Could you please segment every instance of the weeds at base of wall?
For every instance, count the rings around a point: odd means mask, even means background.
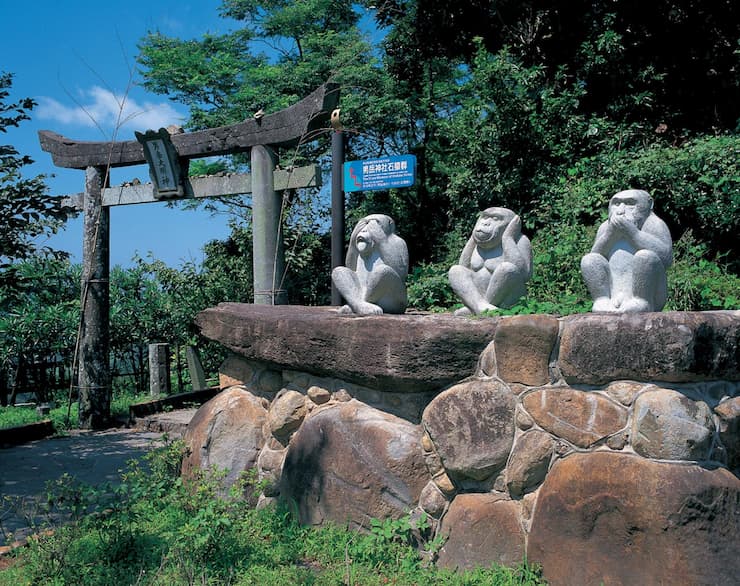
[[[413,545],[416,533],[424,530],[424,519],[373,520],[366,534],[335,527],[311,528],[300,526],[289,511],[279,508],[256,509],[251,501],[240,497],[255,490],[255,474],[248,474],[225,496],[219,496],[219,474],[204,475],[185,482],[179,477],[184,444],[170,441],[148,455],[143,463],[132,463],[118,486],[94,489],[77,484],[69,477],[49,488],[47,500],[50,507],[68,512],[68,523],[38,527],[37,536],[0,568],[0,585],[89,585],[132,584],[140,585],[211,584],[240,586],[248,584],[395,585],[429,584],[452,585],[544,585],[540,572],[524,563],[515,568],[496,567],[463,573],[437,569],[425,563]],[[431,541],[426,549],[438,548],[442,544]]]

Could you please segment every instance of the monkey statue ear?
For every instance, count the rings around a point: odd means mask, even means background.
[[[648,197],[650,205],[649,208],[652,212],[654,205],[654,201],[652,197]]]

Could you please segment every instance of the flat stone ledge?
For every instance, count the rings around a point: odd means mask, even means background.
[[[472,319],[443,314],[412,313],[401,315],[364,316],[340,315],[331,307],[279,306],[223,303],[199,313],[195,322],[205,337],[218,342],[243,357],[268,363],[274,367],[339,378],[381,390],[400,392],[433,391],[474,375],[480,354],[493,339],[498,320],[493,318]]]
[[[0,449],[13,446],[32,441],[39,440],[54,434],[55,430],[51,420],[44,420],[37,422],[8,428],[0,429]]]
[[[502,332],[519,332],[524,325],[538,321],[529,316],[472,319],[445,314],[409,313],[402,315],[363,316],[341,315],[332,307],[275,306],[227,303],[202,311],[195,320],[204,336],[225,346],[241,357],[263,363],[271,369],[296,371],[343,380],[387,392],[435,392],[475,375],[482,352]],[[549,326],[548,343],[535,346],[524,337],[516,342],[526,347],[518,353],[505,345],[496,350],[495,360],[486,362],[489,350],[480,361],[484,374],[500,377],[509,382],[520,380],[521,356],[526,354],[528,363],[537,363],[542,374],[537,380],[521,379],[529,384],[542,383],[548,362],[567,385],[600,385],[619,380],[686,383],[717,380],[740,381],[740,311],[712,311],[708,312],[670,312],[631,314],[582,314],[560,318],[559,342],[555,341],[554,317],[544,316],[539,320]],[[550,354],[553,342],[557,351]]]
[[[590,314],[569,316],[562,319],[559,364],[562,375],[568,384],[589,384],[598,385],[617,380],[628,380],[678,382],[691,382],[711,380],[740,380],[740,311],[708,311],[704,312],[674,312],[627,314]]]
[[[170,412],[150,414],[134,421],[136,429],[148,432],[165,433],[172,437],[182,438],[184,435],[190,422],[197,411],[196,407],[195,408],[179,409]]]

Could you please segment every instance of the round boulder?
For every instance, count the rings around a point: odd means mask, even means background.
[[[719,419],[719,435],[727,454],[727,461],[728,467],[736,473],[740,472],[740,397],[735,397],[721,403],[714,409]]]
[[[439,519],[443,514],[448,504],[448,500],[439,488],[433,481],[429,481],[423,490],[420,496],[419,503],[421,509],[435,519]]]
[[[288,503],[295,503],[301,523],[317,525],[325,521],[366,528],[371,518],[399,518],[417,505],[419,497],[429,478],[420,448],[421,430],[419,426],[368,406],[354,399],[324,408],[308,417],[291,439],[283,466],[280,494]]]
[[[520,505],[499,495],[488,493],[459,494],[451,504],[441,524],[440,533],[447,540],[439,552],[438,565],[447,568],[472,569],[476,567],[489,567],[492,563],[513,566],[523,562],[525,551],[525,536],[520,521]]]
[[[268,415],[268,421],[270,430],[275,437],[279,439],[283,439],[287,438],[300,426],[307,414],[306,397],[301,393],[294,390],[284,390],[275,398],[270,407]]]
[[[610,452],[596,452],[588,454],[574,454],[555,463],[539,490],[528,539],[527,559],[542,564],[544,576],[552,586],[579,584],[618,584],[725,585],[736,584],[740,571],[738,548],[740,541],[740,480],[723,468],[708,470],[697,465],[652,461],[635,455]]]
[[[674,390],[658,388],[644,393],[635,400],[631,436],[633,449],[642,456],[659,459],[702,461],[708,457],[715,429],[712,413],[706,403],[692,400]]]
[[[516,498],[537,487],[546,476],[555,445],[553,438],[545,432],[537,430],[532,430],[519,437],[508,464],[506,474],[506,482],[511,496]]]
[[[188,427],[183,439],[189,452],[183,461],[182,472],[185,477],[193,475],[196,471],[212,469],[228,471],[224,481],[224,489],[230,487],[242,473],[254,467],[265,439],[263,430],[267,415],[263,399],[257,397],[242,387],[233,387],[217,395],[199,408]]]
[[[483,480],[504,467],[513,443],[515,426],[515,397],[506,384],[493,380],[475,380],[456,385],[445,391],[432,400],[423,413],[422,422],[447,472],[451,477]]]
[[[532,391],[524,396],[522,404],[535,421],[545,430],[582,448],[587,448],[622,429],[627,424],[627,410],[599,393],[576,390],[568,387],[554,387]]]

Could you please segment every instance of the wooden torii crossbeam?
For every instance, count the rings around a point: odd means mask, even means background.
[[[254,146],[288,147],[312,140],[316,132],[321,130],[338,103],[339,89],[337,84],[327,83],[293,106],[258,119],[251,118],[241,123],[189,133],[175,134],[171,137],[180,158],[190,159],[246,152]],[[38,133],[42,149],[50,153],[54,164],[64,168],[86,169],[91,166],[122,167],[146,163],[142,145],[137,141],[103,142],[73,140],[47,130],[43,130]]]
[[[185,197],[160,199],[154,196],[155,188],[152,183],[129,184],[102,189],[102,207],[108,207],[177,200],[235,196],[253,193],[252,174],[228,174],[221,176],[192,177],[185,182]],[[279,192],[287,190],[322,186],[320,166],[312,165],[287,170],[282,169],[274,171],[274,189]],[[64,196],[62,201],[63,205],[83,212],[84,192],[72,195]]]
[[[320,175],[315,167],[301,168],[285,174],[275,172],[278,160],[273,147],[293,147],[312,140],[323,130],[339,100],[339,85],[327,83],[293,106],[272,114],[228,126],[188,133],[172,134],[169,138],[183,167],[192,159],[250,151],[252,175],[235,175],[222,178],[182,178],[182,197],[166,199],[179,199],[252,193],[254,279],[255,303],[271,304],[287,302],[287,295],[280,288],[284,265],[280,225],[281,199],[276,190],[318,185]],[[101,142],[73,140],[49,131],[39,131],[41,149],[50,153],[55,166],[86,170],[84,194],[68,197],[67,204],[83,211],[83,231],[82,317],[79,350],[78,386],[80,395],[79,425],[84,428],[101,428],[107,425],[110,413],[109,320],[109,261],[110,206],[158,201],[155,184],[113,187],[102,185],[110,168],[144,164],[147,160],[142,142],[137,141]]]

